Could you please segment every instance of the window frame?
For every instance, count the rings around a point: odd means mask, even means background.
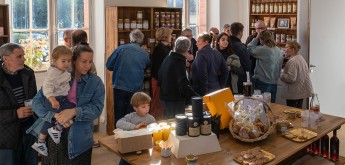
[[[57,14],[58,8],[58,0],[47,0],[47,17],[48,21],[47,28],[45,29],[33,29],[32,4],[33,0],[29,0],[29,16],[30,22],[29,29],[14,29],[13,25],[13,16],[12,12],[13,4],[12,0],[6,0],[6,3],[9,4],[9,14],[10,18],[12,18],[9,22],[10,32],[10,42],[14,42],[14,33],[21,32],[26,32],[30,34],[29,37],[32,38],[32,34],[36,32],[46,32],[48,37],[48,45],[49,57],[48,57],[50,62],[51,60],[51,53],[53,49],[54,48],[59,45],[59,31],[63,31],[69,29],[75,30],[76,29],[81,29],[86,31],[88,35],[89,42],[92,38],[91,34],[92,18],[92,12],[91,8],[92,4],[92,0],[85,0],[83,1],[89,4],[87,4],[88,14],[88,23],[82,28],[58,28],[58,12]],[[74,18],[74,8],[73,6],[72,8],[72,26],[75,19]],[[33,68],[35,72],[46,71],[46,69],[38,69],[38,70]],[[74,6],[74,0],[71,0],[71,4]]]

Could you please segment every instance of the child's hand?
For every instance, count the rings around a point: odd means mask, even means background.
[[[59,103],[54,96],[49,97],[48,99],[50,102],[52,106],[52,108],[57,109],[61,106],[60,105]]]
[[[134,127],[134,131],[135,130],[146,127],[147,125],[147,123],[143,122],[140,123]]]

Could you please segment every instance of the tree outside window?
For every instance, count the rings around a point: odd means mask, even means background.
[[[46,70],[50,65],[50,53],[54,47],[63,43],[63,39],[62,35],[64,30],[69,29],[85,29],[88,33],[89,21],[89,12],[88,8],[89,4],[89,0],[11,0],[12,14],[12,18],[11,41],[22,45],[26,54],[26,60],[25,64],[36,70]],[[56,8],[56,13],[48,12],[50,8]],[[52,35],[52,39],[48,37]],[[53,20],[49,19],[53,17]]]

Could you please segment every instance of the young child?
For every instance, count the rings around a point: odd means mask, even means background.
[[[122,118],[116,123],[116,127],[120,129],[127,130],[136,130],[147,126],[147,125],[155,122],[155,118],[151,115],[149,114],[150,104],[151,98],[146,93],[142,92],[135,92],[131,99],[131,104],[134,108],[135,112],[128,114]]]
[[[57,46],[52,53],[53,62],[52,66],[48,69],[42,88],[44,96],[48,99],[52,109],[54,109],[55,113],[58,113],[65,109],[74,108],[76,103],[72,103],[68,101],[67,96],[70,89],[70,85],[69,83],[71,79],[71,74],[67,70],[71,65],[72,55],[72,51],[68,47],[64,46]],[[58,123],[51,122],[51,123],[44,121],[45,122],[41,125],[42,127],[40,133],[38,137],[38,141],[33,144],[32,147],[34,149],[42,155],[47,156],[48,154],[46,144],[46,140],[48,133],[52,139],[55,143],[59,143],[63,126]]]

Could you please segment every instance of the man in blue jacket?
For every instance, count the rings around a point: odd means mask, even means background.
[[[202,96],[209,93],[225,87],[229,71],[228,71],[226,63],[221,53],[211,48],[210,43],[213,41],[210,35],[206,33],[202,33],[204,34],[200,34],[197,40],[198,51],[195,59],[192,65],[192,79],[193,83],[192,86],[195,91]]]
[[[130,100],[134,93],[141,90],[142,85],[144,77],[144,69],[148,66],[150,62],[149,58],[149,54],[140,46],[144,38],[144,34],[140,30],[136,29],[129,34],[130,40],[130,44],[122,45],[115,49],[114,51],[108,59],[106,63],[106,68],[111,71],[113,71],[112,77],[112,81],[114,101],[114,112],[115,120],[114,125],[116,128],[116,122],[127,114],[128,114],[134,111],[130,104]]]

